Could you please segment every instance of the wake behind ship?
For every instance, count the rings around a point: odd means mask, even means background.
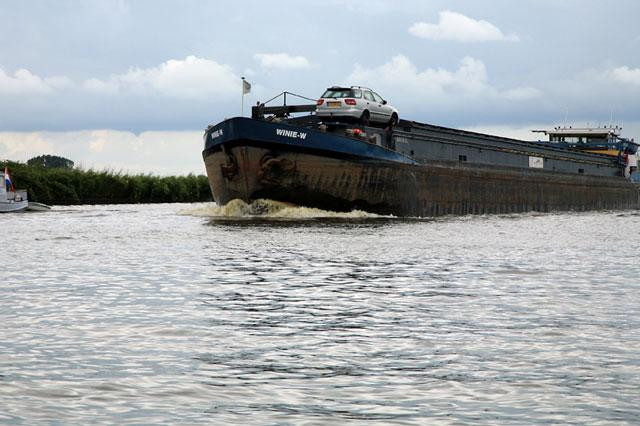
[[[236,198],[248,202],[264,198],[328,210],[345,211],[359,209],[374,213],[424,217],[448,214],[475,214],[610,209],[638,209],[640,205],[640,185],[634,181],[638,177],[636,155],[639,146],[632,140],[621,138],[617,128],[596,128],[586,129],[558,128],[546,131],[550,140],[546,142],[529,142],[403,120],[379,128],[366,122],[340,122],[313,114],[289,119],[288,114],[299,112],[314,112],[316,105],[272,107],[253,107],[252,118],[236,117],[209,127],[205,132],[203,156],[213,196],[220,206]],[[274,113],[265,119],[264,113]]]

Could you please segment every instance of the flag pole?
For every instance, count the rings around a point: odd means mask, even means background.
[[[241,116],[244,117],[244,103],[245,87],[244,83],[245,77],[241,77],[242,81],[241,87],[242,93],[242,103]]]

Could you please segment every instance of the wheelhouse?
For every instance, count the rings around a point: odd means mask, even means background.
[[[635,154],[638,150],[638,145],[634,140],[621,137],[622,128],[618,126],[590,127],[576,128],[563,126],[565,127],[558,127],[548,130],[533,130],[533,132],[542,133],[548,136],[548,140],[544,143],[595,153],[613,156],[618,156],[624,153]]]

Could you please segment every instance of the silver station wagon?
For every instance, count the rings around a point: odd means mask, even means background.
[[[334,86],[327,89],[320,99],[317,100],[316,112],[318,117],[325,119],[332,119],[330,118],[358,120],[364,124],[375,123],[387,124],[394,127],[398,122],[398,110],[387,103],[380,95],[368,88],[359,86],[345,87]]]

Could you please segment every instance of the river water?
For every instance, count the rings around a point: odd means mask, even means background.
[[[633,212],[504,215],[405,220],[357,213],[341,214],[264,203],[251,206],[236,204],[223,209],[210,205],[136,205],[59,207],[50,212],[0,216],[5,236],[3,243],[4,276],[0,288],[0,423],[233,424],[503,424],[526,423],[623,424],[640,423],[640,214]]]

